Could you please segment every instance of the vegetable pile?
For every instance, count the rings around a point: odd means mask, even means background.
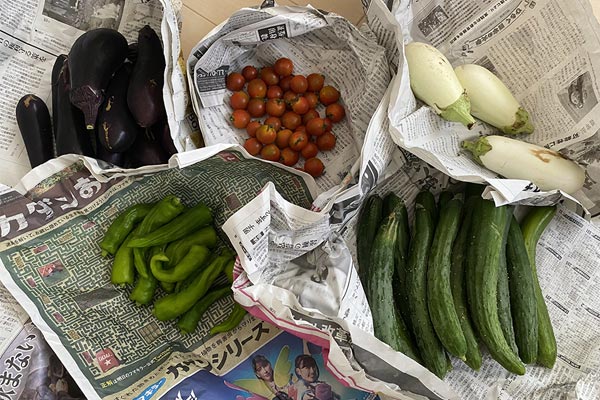
[[[271,161],[278,161],[287,166],[295,166],[302,156],[304,160],[303,170],[316,178],[324,172],[324,164],[317,156],[319,151],[330,151],[336,146],[336,137],[332,131],[334,124],[339,122],[345,117],[345,107],[339,103],[340,93],[335,87],[325,84],[325,77],[318,73],[312,73],[307,76],[293,74],[294,70],[293,62],[287,58],[280,58],[271,66],[263,66],[260,70],[250,65],[245,66],[241,72],[233,72],[228,75],[226,82],[227,88],[233,92],[228,101],[233,110],[230,120],[235,128],[245,129],[249,137],[244,144],[245,149],[252,155]],[[322,118],[318,108],[325,114]],[[260,118],[268,116],[263,120],[251,118]]]
[[[26,147],[31,166],[35,167],[56,156],[73,153],[97,158],[121,167],[134,168],[144,165],[166,163],[169,156],[177,152],[171,138],[163,100],[163,90],[165,63],[161,41],[157,34],[150,26],[146,25],[138,32],[138,42],[129,44],[117,30],[101,28],[87,31],[75,41],[68,54],[57,56],[52,72],[52,119],[45,102],[34,94],[26,94],[19,101],[16,108],[16,119]]]
[[[556,340],[536,273],[535,252],[537,241],[555,213],[556,207],[533,207],[519,225],[510,206],[496,207],[492,201],[481,198],[483,186],[469,184],[463,194],[441,193],[437,204],[430,191],[421,191],[415,200],[412,236],[406,207],[399,197],[390,192],[384,199],[372,194],[364,204],[358,219],[357,242],[359,273],[372,312],[375,336],[394,349],[407,355],[441,378],[452,368],[448,355],[456,356],[474,370],[479,370],[482,363],[480,343],[484,344],[493,358],[510,372],[521,375],[525,374],[525,364],[537,363],[551,369],[557,357]]]
[[[154,301],[153,313],[158,320],[164,321],[179,318],[177,325],[182,333],[190,333],[195,330],[204,312],[216,301],[232,294],[230,286],[233,281],[233,270],[235,255],[229,248],[218,249],[218,239],[216,231],[212,225],[212,211],[205,205],[201,203],[189,208],[185,207],[177,196],[169,195],[154,204],[137,204],[128,208],[113,221],[100,244],[103,257],[110,255],[114,256],[110,282],[116,285],[134,285],[129,297],[139,305],[147,305],[153,302],[159,286],[163,295]],[[228,319],[211,329],[211,334],[227,331],[236,327],[245,314],[245,310],[236,303]],[[224,274],[229,284],[214,286]]]

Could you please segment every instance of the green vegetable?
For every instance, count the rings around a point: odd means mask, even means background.
[[[434,232],[434,225],[432,213],[435,208],[435,202],[431,193],[427,191],[418,193],[415,203],[415,211],[414,236],[410,244],[409,257],[406,272],[406,289],[413,333],[423,363],[428,369],[441,378],[445,376],[448,367],[446,355],[442,345],[437,337],[430,319],[427,304],[427,266],[430,248],[433,240]]]
[[[430,319],[438,337],[447,351],[464,361],[467,349],[467,345],[453,301],[450,280],[451,258],[452,247],[458,232],[462,210],[462,202],[457,199],[447,200],[446,204],[440,211],[440,215],[430,252],[427,273],[427,300]]]
[[[506,248],[511,307],[514,325],[515,338],[521,360],[527,364],[533,363],[537,360],[538,344],[538,322],[536,296],[536,292],[533,273],[522,233],[517,220],[512,216],[510,225]]]
[[[169,243],[166,249],[165,253],[169,259],[169,265],[173,266],[179,263],[184,256],[188,253],[192,245],[202,245],[211,249],[216,246],[218,238],[215,229],[211,226],[206,226],[181,239]]]
[[[368,288],[364,287],[367,280],[367,274],[370,267],[370,257],[372,244],[379,226],[382,214],[383,201],[379,196],[374,194],[367,199],[361,211],[357,224],[357,255],[359,267],[358,271],[360,280],[364,288],[366,293],[368,293]]]
[[[111,274],[111,282],[116,285],[133,284],[135,276],[135,269],[132,249],[127,246],[127,242],[135,235],[135,230],[129,234],[123,244],[117,250],[113,263]]]
[[[102,250],[102,257],[105,257],[109,254],[114,256],[120,246],[134,228],[136,224],[143,220],[154,205],[155,204],[137,204],[129,207],[116,218],[111,224],[99,245]]]
[[[556,340],[547,308],[540,285],[538,280],[535,260],[537,243],[541,235],[556,213],[556,206],[548,206],[546,207],[535,207],[530,211],[522,222],[521,227],[525,244],[529,258],[533,276],[536,295],[538,322],[538,347],[537,362],[541,365],[548,368],[552,368],[556,360],[557,354]]]
[[[162,321],[172,319],[181,315],[191,308],[199,299],[203,297],[209,288],[233,256],[230,252],[225,252],[218,256],[199,274],[198,274],[188,286],[175,293],[169,294],[157,300],[155,303],[153,312],[156,318]]]
[[[214,335],[218,333],[230,331],[231,330],[238,326],[246,314],[247,312],[242,306],[237,303],[235,303],[231,312],[229,316],[226,320],[219,324],[212,327],[210,331],[210,335]]]
[[[208,310],[211,305],[220,299],[230,295],[232,292],[229,286],[221,286],[208,293],[194,304],[195,305],[191,308],[180,317],[177,324],[182,334],[186,334],[194,332],[203,314]]]
[[[402,200],[397,208],[398,226],[394,260],[395,267],[394,284],[394,297],[396,300],[396,305],[406,326],[408,331],[412,335],[410,315],[408,305],[408,299],[405,286],[406,274],[410,242],[410,230],[407,210]]]
[[[402,201],[394,192],[390,192],[383,198],[382,213],[382,219],[384,219],[391,214]]]
[[[180,239],[205,226],[212,222],[212,210],[203,204],[199,204],[194,207],[184,212],[180,215],[157,228],[138,236],[129,242],[129,247],[144,248],[168,243]]]
[[[152,274],[148,274],[148,276],[146,277],[140,275],[130,295],[130,300],[134,301],[139,305],[143,305],[148,304],[151,302],[155,292],[158,285],[158,281],[156,279]],[[150,249],[149,253],[149,257],[151,258],[158,254],[162,253],[163,247],[157,246]]]
[[[173,292],[175,289],[175,283],[174,283],[159,281],[159,283],[163,290],[167,293],[173,293]]]
[[[163,262],[169,263],[168,257],[163,252],[153,256],[150,263],[152,273],[160,282],[175,283],[185,279],[193,273],[197,269],[201,268],[209,258],[211,254],[210,250],[207,247],[199,245],[193,245],[186,256],[172,269],[164,269]]]
[[[395,305],[393,292],[392,279],[395,270],[394,261],[398,228],[398,212],[394,210],[384,220],[376,235],[371,252],[370,269],[367,274],[367,283],[369,304],[372,312],[375,336],[387,344],[395,350],[403,353],[419,362],[419,356],[411,340],[410,335]]]
[[[231,284],[233,283],[234,279],[233,275],[233,271],[235,264],[235,258],[234,258],[225,266],[224,271],[224,272],[227,277],[228,282]]]
[[[465,363],[474,370],[479,370],[482,363],[482,358],[477,339],[473,330],[468,310],[467,299],[465,285],[465,256],[467,249],[469,235],[469,231],[472,219],[473,206],[479,194],[473,194],[469,186],[466,191],[465,210],[464,216],[461,227],[453,246],[451,262],[451,275],[450,273],[452,296],[454,305],[467,346],[467,350],[465,354]]]
[[[480,338],[486,345],[493,358],[509,371],[521,375],[525,374],[525,367],[506,341],[498,318],[497,292],[499,264],[502,250],[505,246],[504,235],[505,228],[508,221],[509,207],[496,207],[492,201],[477,198],[473,211],[471,229],[466,258],[466,285],[470,314]]]
[[[452,192],[446,191],[442,191],[439,196],[438,203],[438,209],[441,211],[444,206],[453,199],[454,195]]]
[[[500,323],[505,339],[515,354],[518,354],[518,350],[515,338],[515,334],[513,326],[513,320],[510,305],[510,295],[506,255],[506,245],[501,250],[498,275],[497,302],[498,310],[498,315]],[[512,208],[507,216],[508,220],[506,224],[504,235],[504,243],[507,243],[508,232],[512,218]]]

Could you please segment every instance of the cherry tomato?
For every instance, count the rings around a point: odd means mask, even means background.
[[[263,146],[262,145],[256,138],[252,137],[248,139],[244,142],[244,147],[251,155],[255,156],[259,154]]]
[[[262,124],[261,125],[260,121],[254,120],[252,121],[250,121],[246,127],[246,130],[249,136],[251,137],[255,137],[256,135],[256,131]]]
[[[247,90],[250,97],[253,98],[263,98],[266,96],[267,90],[267,86],[265,82],[261,79],[260,78],[256,78],[256,79],[251,80],[248,84]]]
[[[307,100],[311,109],[315,109],[318,105],[319,102],[318,95],[312,92],[306,92],[304,95],[304,96]]]
[[[286,106],[285,102],[281,99],[269,99],[266,103],[266,111],[268,115],[277,117],[281,117],[286,111]]]
[[[282,98],[283,94],[283,90],[278,86],[274,85],[275,86],[270,86],[268,87],[266,95],[268,99],[277,98]]]
[[[290,59],[286,58],[280,58],[275,62],[274,67],[274,71],[281,77],[283,77],[291,75],[293,71],[293,63]]]
[[[293,75],[288,75],[290,76],[286,76],[280,79],[279,85],[284,92],[290,90],[290,83],[293,77]]]
[[[310,73],[307,78],[308,84],[308,88],[307,90],[311,92],[316,92],[320,91],[324,84],[324,77],[322,74],[314,73]]]
[[[263,67],[260,71],[260,77],[266,84],[270,86],[277,85],[279,82],[279,78],[277,74],[275,72],[272,67]]]
[[[295,130],[296,132],[300,131],[298,132],[306,132],[306,127],[303,125],[298,126]]]
[[[277,146],[281,149],[283,149],[289,146],[289,140],[293,132],[291,130],[287,129],[283,129],[277,132],[276,142],[275,142]]]
[[[316,156],[317,155],[319,150],[316,144],[312,142],[310,142],[301,150],[301,154],[303,158],[308,159]]]
[[[295,131],[290,137],[289,142],[289,148],[290,148],[295,151],[300,151],[309,143],[309,139],[307,134],[304,132]]]
[[[266,104],[263,98],[254,98],[249,101],[247,111],[248,109],[248,111],[252,117],[259,118],[265,115],[266,109]]]
[[[330,150],[334,148],[336,143],[336,138],[331,132],[327,132],[322,135],[318,137],[317,138],[316,142],[318,149],[322,151],[326,151]]]
[[[281,153],[280,149],[274,144],[269,144],[265,146],[261,150],[260,154],[263,159],[271,161],[279,161]]]
[[[328,118],[324,118],[323,120],[324,122],[325,132],[330,132],[332,129],[333,125],[332,121]]]
[[[290,88],[293,92],[301,94],[306,92],[308,85],[307,79],[302,75],[295,75],[290,82]]]
[[[227,76],[226,81],[226,86],[229,90],[234,91],[239,91],[243,88],[246,81],[245,80],[241,73],[236,72],[232,72]]]
[[[325,111],[326,115],[327,119],[328,117],[334,124],[342,120],[345,115],[345,110],[343,106],[342,106],[338,103],[334,103],[327,106]]]
[[[319,118],[320,116],[318,112],[314,109],[310,109],[307,113],[303,115],[302,120],[303,124],[305,124],[306,125],[308,121],[314,118]]]
[[[299,95],[290,90],[288,91],[286,91],[283,96],[283,99],[286,105],[291,107],[291,103],[293,103],[299,96]]]
[[[296,100],[291,103],[291,107],[294,112],[301,115],[306,114],[310,108],[309,105],[308,101],[305,97],[301,96],[303,97],[298,97]]]
[[[256,134],[256,139],[263,144],[270,144],[275,142],[277,135],[275,131],[271,126],[267,125],[262,125],[257,129]]]
[[[294,130],[299,126],[301,125],[301,116],[291,111],[286,111],[281,118],[282,124],[285,128],[292,130]]]
[[[233,109],[246,109],[248,105],[250,99],[247,93],[243,91],[236,91],[230,98],[230,104]]]
[[[298,162],[299,158],[299,154],[298,152],[291,149],[292,148],[286,147],[288,148],[284,148],[281,152],[281,161],[284,165],[288,166],[292,166],[296,164]]]
[[[314,136],[319,136],[325,133],[326,132],[326,128],[325,124],[324,119],[318,117],[316,118],[310,119],[306,124],[307,133]]]
[[[248,111],[244,110],[234,110],[230,118],[231,121],[236,128],[241,129],[246,128],[250,120],[250,115]]]
[[[258,71],[254,66],[246,65],[242,70],[242,74],[246,81],[248,82],[258,77]]]
[[[316,177],[320,176],[323,172],[324,168],[324,166],[321,160],[315,157],[311,158],[310,158],[305,161],[304,168],[305,172],[309,173],[311,176]]]
[[[319,94],[319,98],[321,102],[325,105],[333,104],[339,100],[340,94],[338,90],[331,86],[325,86],[320,90]]]
[[[264,124],[267,125],[271,126],[275,131],[279,131],[281,128],[281,122],[280,118],[272,116],[270,117],[265,119]]]

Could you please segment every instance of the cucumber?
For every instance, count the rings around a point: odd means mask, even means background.
[[[452,247],[458,231],[462,212],[462,201],[457,199],[447,200],[447,202],[440,211],[439,218],[430,252],[427,274],[427,300],[429,313],[432,324],[439,339],[448,352],[464,361],[467,348],[466,340],[462,331],[459,319],[454,306],[450,282],[451,255]]]
[[[441,213],[441,211],[449,201],[453,199],[454,195],[453,193],[445,190],[440,193],[438,200],[438,209]]]
[[[371,247],[381,220],[383,201],[378,195],[371,195],[366,201],[361,211],[357,224],[357,255],[359,267],[358,272],[361,283],[366,287],[366,276],[370,267],[370,261]],[[365,292],[368,293],[368,288],[364,287]]]
[[[504,337],[515,354],[518,354],[518,349],[515,339],[515,335],[513,325],[513,320],[511,310],[510,300],[509,279],[507,270],[506,249],[505,245],[501,250],[498,275],[497,294],[497,298],[498,316]],[[508,219],[505,227],[503,243],[507,243],[507,238],[511,219],[512,221],[512,207],[507,217]]]
[[[398,214],[398,229],[396,242],[395,261],[395,268],[396,270],[394,286],[394,296],[396,300],[396,304],[405,323],[409,331],[412,332],[412,330],[405,282],[406,278],[406,270],[407,266],[410,241],[410,230],[407,210],[403,202],[399,205]]]
[[[511,310],[513,318],[515,338],[521,360],[527,364],[533,363],[537,360],[538,344],[538,323],[536,297],[534,278],[521,230],[517,221],[513,216],[510,224],[506,250],[510,294]]]
[[[415,203],[415,211],[414,236],[411,241],[405,281],[412,331],[420,355],[423,361],[423,365],[439,377],[443,378],[447,372],[448,365],[445,351],[436,334],[430,319],[427,304],[427,266],[429,253],[434,234],[434,225],[432,213],[435,209],[435,202],[431,201],[434,197],[427,191],[418,193]]]
[[[392,278],[395,270],[394,265],[394,257],[399,219],[396,211],[392,211],[384,221],[377,233],[372,248],[370,263],[370,268],[367,274],[367,283],[369,304],[372,312],[375,337],[387,344],[395,350],[402,352],[416,361],[420,362],[419,356],[402,319],[396,308],[394,299]]]
[[[456,239],[452,250],[451,269],[451,287],[454,306],[461,325],[462,331],[466,340],[467,350],[465,354],[465,363],[471,368],[477,371],[481,368],[482,358],[478,342],[472,326],[471,319],[468,310],[467,300],[465,286],[465,256],[467,248],[470,227],[472,218],[473,206],[476,201],[476,197],[470,196],[467,189],[466,195],[464,216],[461,227]]]
[[[538,346],[537,363],[548,368],[553,368],[557,355],[557,347],[554,333],[546,304],[541,289],[537,275],[535,259],[537,242],[545,229],[556,213],[556,206],[547,206],[545,207],[534,207],[527,215],[521,224],[522,231],[525,245],[529,258],[533,276],[536,295],[538,322]]]
[[[430,212],[434,226],[437,222],[438,218],[438,207],[437,209],[435,198],[432,193],[427,190],[422,190],[417,196],[418,200],[423,207]],[[417,202],[417,199],[414,201]]]
[[[382,219],[386,218],[387,216],[395,210],[397,205],[403,201],[393,192],[389,192],[383,199],[382,212]]]
[[[473,212],[466,261],[466,285],[469,310],[474,324],[480,338],[486,345],[493,358],[509,371],[522,376],[525,372],[525,368],[518,356],[514,353],[504,337],[498,316],[497,299],[498,272],[501,253],[505,245],[503,236],[508,219],[509,208],[505,206],[498,207],[491,201],[477,198]]]

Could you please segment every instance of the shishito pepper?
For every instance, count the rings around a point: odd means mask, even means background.
[[[211,249],[216,246],[218,238],[215,229],[211,226],[207,226],[194,232],[187,236],[172,242],[167,245],[165,252],[166,255],[169,259],[169,265],[173,266],[179,263],[188,252],[192,245],[202,245]]]
[[[135,230],[129,234],[121,246],[117,249],[113,263],[111,274],[111,282],[116,285],[133,284],[135,276],[135,269],[133,257],[133,248],[128,247],[127,243],[135,234]]]
[[[209,260],[211,253],[207,247],[199,245],[193,245],[186,256],[172,269],[165,269],[163,263],[168,263],[169,261],[168,257],[163,253],[156,254],[151,258],[150,265],[152,273],[160,282],[175,283],[184,280],[197,269],[201,267]]]
[[[179,318],[177,324],[182,334],[186,334],[195,331],[202,316],[214,302],[231,294],[232,292],[229,286],[221,286],[208,293],[194,304],[195,305]]]
[[[139,276],[138,280],[132,291],[130,295],[130,300],[134,301],[139,305],[143,305],[148,304],[151,302],[155,292],[158,285],[158,281],[151,273],[147,277]],[[156,246],[150,249],[150,258],[157,254],[160,254],[164,250],[162,246]]]
[[[154,204],[143,204],[136,204],[129,207],[116,218],[111,224],[99,245],[102,250],[102,257],[106,257],[108,255],[115,255],[120,246],[135,227],[136,224],[143,220],[148,213],[153,208]]]
[[[128,246],[138,248],[142,248],[165,244],[184,237],[201,228],[208,225],[212,222],[212,211],[206,206],[202,204],[198,204],[157,229],[142,233],[138,236],[129,242]]]
[[[156,318],[162,321],[169,320],[179,316],[187,311],[201,298],[205,295],[209,288],[221,272],[227,263],[231,260],[232,256],[231,252],[225,251],[224,253],[214,258],[212,262],[207,267],[191,281],[189,285],[178,292],[167,295],[157,300],[154,305],[154,314]]]
[[[179,198],[173,195],[169,195],[165,197],[154,206],[135,230],[136,234],[128,243],[129,248],[130,243],[137,238],[147,234],[170,222],[184,211],[185,207]],[[146,260],[146,250],[137,248],[133,250],[135,268],[142,277],[146,278],[150,275],[148,266]]]
[[[221,323],[211,328],[210,333],[212,335],[223,332],[227,332],[238,326],[242,319],[243,319],[247,312],[239,303],[235,303],[231,312],[227,319]]]

